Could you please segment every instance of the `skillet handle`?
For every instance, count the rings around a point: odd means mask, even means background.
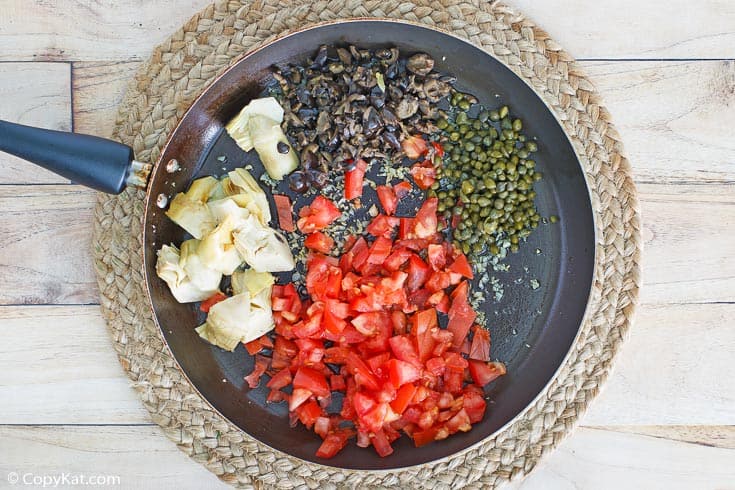
[[[114,141],[93,136],[31,127],[0,120],[0,150],[9,153],[38,165],[69,179],[73,182],[105,193],[118,194],[128,185],[146,186],[150,165],[135,161],[132,148]]]

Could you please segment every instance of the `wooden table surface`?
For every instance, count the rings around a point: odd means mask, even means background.
[[[641,301],[630,339],[620,354],[614,375],[584,418],[579,428],[523,482],[513,482],[520,489],[735,488],[735,134],[735,2],[728,0],[611,0],[606,2],[510,0],[577,58],[600,90],[623,137],[634,171],[642,205],[645,246]],[[97,474],[119,476],[121,488],[222,488],[223,484],[177,449],[150,420],[118,363],[100,312],[90,249],[94,193],[20,160],[0,153],[0,487],[7,485],[8,475]],[[0,0],[0,118],[21,123],[109,136],[116,106],[129,79],[155,45],[207,4],[209,0],[58,0]]]

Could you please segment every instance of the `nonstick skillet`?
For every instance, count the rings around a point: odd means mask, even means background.
[[[193,104],[173,132],[151,172],[150,166],[133,161],[133,151],[125,145],[99,138],[31,128],[0,121],[0,149],[42,165],[78,183],[107,193],[119,193],[128,185],[147,186],[143,235],[146,286],[155,319],[179,366],[203,397],[227,419],[261,442],[298,458],[338,467],[356,469],[396,469],[449,457],[486,439],[524,412],[558,371],[575,340],[588,302],[594,263],[594,229],[589,194],[577,156],[554,115],[529,86],[496,59],[466,41],[433,28],[400,21],[362,19],[321,24],[297,31],[246,54],[212,83]],[[525,132],[538,138],[537,164],[545,178],[535,185],[537,207],[541,216],[558,215],[561,221],[553,226],[539,226],[520,249],[505,260],[510,270],[494,273],[505,291],[501,301],[489,300],[485,309],[492,334],[492,355],[507,364],[508,374],[488,387],[488,409],[484,419],[469,431],[417,449],[405,436],[394,443],[395,452],[387,458],[380,458],[372,451],[349,445],[334,458],[326,461],[313,456],[321,440],[305,428],[289,428],[286,404],[266,404],[267,388],[249,389],[242,378],[252,370],[253,360],[241,345],[232,354],[203,342],[193,329],[203,321],[195,305],[177,303],[162,280],[155,275],[156,250],[163,244],[183,242],[186,233],[165,217],[160,205],[163,198],[185,189],[195,177],[219,174],[250,163],[257,178],[263,171],[255,153],[244,154],[222,128],[250,99],[260,96],[272,76],[271,68],[275,63],[304,61],[322,44],[352,44],[366,48],[397,46],[403,55],[424,51],[435,59],[437,71],[456,75],[458,89],[474,94],[482,104],[493,107],[508,103],[514,113],[523,119]],[[528,278],[536,279],[540,286],[535,290],[528,286]]]

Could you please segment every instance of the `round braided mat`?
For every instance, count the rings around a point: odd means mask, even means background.
[[[534,24],[505,5],[481,0],[253,0],[221,0],[199,13],[158,48],[132,81],[120,110],[113,137],[133,147],[139,161],[155,162],[167,137],[196,96],[237,57],[266,40],[309,23],[348,17],[393,17],[424,23],[464,37],[492,54],[530,84],[554,112],[568,134],[580,158],[591,193],[596,230],[596,261],[591,298],[579,338],[562,369],[534,404],[503,431],[478,446],[442,461],[398,471],[382,472],[349,471],[307,463],[264,446],[222,418],[193,389],[170,354],[151,316],[142,271],[142,241],[143,191],[129,190],[117,197],[99,195],[95,216],[94,252],[102,305],[121,362],[153,419],[180,448],[226,482],[245,487],[299,487],[386,486],[438,488],[490,488],[527,473],[570,432],[610,372],[612,361],[627,333],[638,294],[641,245],[639,216],[636,193],[618,134],[590,81],[581,73],[571,57]]]

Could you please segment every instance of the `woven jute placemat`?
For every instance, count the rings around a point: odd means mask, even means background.
[[[117,197],[99,195],[95,215],[94,252],[102,305],[121,362],[152,418],[181,449],[226,482],[244,487],[321,488],[379,486],[442,488],[490,488],[527,473],[569,433],[608,376],[613,359],[628,331],[638,294],[641,244],[638,202],[619,136],[593,87],[574,62],[544,31],[504,4],[477,0],[368,0],[271,0],[239,1],[219,1],[196,15],[157,49],[136,74],[121,105],[113,137],[133,147],[139,161],[155,162],[168,135],[201,90],[240,55],[281,33],[316,22],[353,17],[390,17],[436,26],[468,40],[489,52],[530,84],[554,112],[568,134],[581,161],[590,190],[597,238],[594,277],[590,303],[576,344],[563,367],[534,404],[503,431],[474,448],[435,463],[399,471],[381,472],[348,471],[307,463],[264,446],[214,412],[189,383],[162,340],[146,298],[141,259],[142,241],[143,191],[129,190]]]

